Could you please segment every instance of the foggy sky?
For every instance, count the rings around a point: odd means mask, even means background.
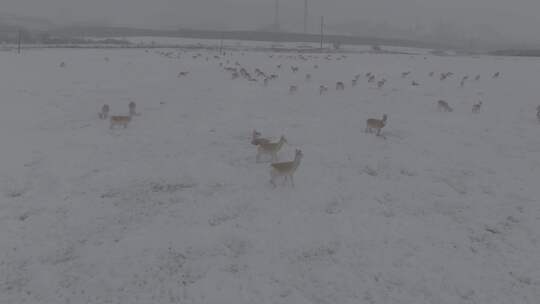
[[[11,13],[19,15],[45,17],[57,23],[105,23],[109,25],[124,25],[156,28],[182,26],[237,29],[254,29],[270,25],[273,21],[273,10],[274,0],[1,0],[0,13]],[[536,17],[540,12],[540,0],[534,0],[330,0],[310,0],[310,29],[315,31],[318,16],[324,15],[329,24],[353,23],[359,20],[366,20],[379,23],[385,22],[394,26],[409,28],[416,25],[455,24],[465,27],[488,26],[508,37],[516,39],[535,39],[540,41],[540,19]],[[281,21],[286,28],[294,30],[302,30],[302,20],[303,0],[281,0]]]

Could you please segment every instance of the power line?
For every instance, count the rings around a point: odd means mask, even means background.
[[[275,7],[274,24],[274,29],[277,33],[280,29],[279,20],[279,0],[275,0]]]
[[[307,34],[308,30],[308,0],[304,0],[304,34]]]

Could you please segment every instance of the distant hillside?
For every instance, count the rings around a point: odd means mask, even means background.
[[[259,31],[222,31],[200,30],[187,29],[171,30],[163,30],[141,29],[121,27],[66,27],[49,32],[53,35],[76,37],[124,37],[143,36],[166,37],[174,37],[204,39],[223,39],[256,41],[283,42],[320,42],[320,35],[281,32]],[[358,45],[382,45],[408,47],[443,48],[448,48],[453,46],[402,39],[382,39],[375,37],[365,37],[342,35],[326,35],[324,38],[326,44],[338,40],[341,44]]]
[[[511,50],[500,50],[489,53],[492,55],[499,56],[508,56],[529,57],[540,57],[540,49],[536,49],[522,50],[515,49]]]
[[[15,15],[9,14],[5,14],[0,13],[0,31],[9,29],[14,28],[22,28],[28,30],[46,31],[52,29],[56,27],[56,25],[47,19],[35,17],[23,17]]]

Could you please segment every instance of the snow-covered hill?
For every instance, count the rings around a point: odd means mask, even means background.
[[[539,63],[537,59],[448,57],[364,54],[326,60],[322,54],[304,61],[295,56],[237,52],[216,58],[214,53],[187,53],[170,50],[169,58],[155,52],[140,50],[45,50],[0,54],[0,145],[0,303],[269,303],[343,303],[490,303],[538,303],[540,296],[540,126],[537,119]],[[296,188],[269,186],[269,164],[255,162],[256,149],[249,143],[253,128],[274,139],[284,134],[290,143],[279,154],[280,160],[292,160],[295,148],[302,149],[305,156],[295,176]],[[99,119],[97,113],[104,103],[110,104],[112,113],[126,114],[129,101],[135,101],[140,113],[126,129],[110,130],[108,123]],[[266,86],[240,78],[235,80],[218,65],[233,66],[236,61],[251,73],[255,68],[280,77]],[[364,133],[365,120],[388,114],[389,119],[381,137]],[[366,72],[388,80],[381,89],[367,82]],[[435,102],[443,98],[455,109],[450,113],[438,112]],[[473,115],[471,106],[482,99],[482,112]],[[441,83],[438,74],[452,71],[454,75]],[[344,81],[345,91],[335,92],[335,82]],[[319,96],[320,84],[330,87],[329,93]],[[355,74],[361,74],[358,86],[350,87]],[[297,94],[288,94],[290,84],[299,86]],[[463,88],[458,84],[464,75],[470,75]],[[291,73],[290,65],[299,66],[299,73]],[[498,80],[491,77],[497,71],[502,73]],[[179,79],[178,72],[190,72]]]

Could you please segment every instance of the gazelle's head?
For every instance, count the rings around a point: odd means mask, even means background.
[[[257,131],[254,129],[252,133],[252,136],[255,138],[259,137],[260,135],[261,137],[261,133]]]
[[[382,121],[385,122],[387,121],[388,117],[388,116],[389,115],[385,114],[384,113]]]
[[[296,160],[300,160],[303,156],[303,152],[299,149],[296,149],[295,154],[295,158]]]
[[[283,134],[280,138],[280,141],[279,141],[281,144],[288,143],[287,140]]]

